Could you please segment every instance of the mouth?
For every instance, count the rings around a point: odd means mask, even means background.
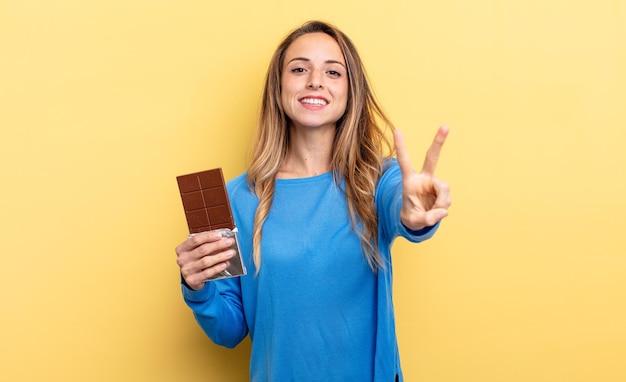
[[[328,100],[325,99],[320,97],[304,97],[299,100],[300,103],[304,105],[317,106],[325,106],[328,104]]]

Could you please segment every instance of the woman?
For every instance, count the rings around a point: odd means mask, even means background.
[[[250,373],[252,381],[402,381],[395,330],[391,285],[391,243],[398,235],[416,243],[431,237],[450,206],[449,187],[432,175],[448,129],[440,128],[428,153],[422,172],[413,172],[401,133],[394,132],[396,160],[384,155],[393,151],[385,136],[385,129],[394,130],[373,96],[357,51],[347,36],[330,24],[313,21],[305,24],[288,35],[275,52],[268,69],[253,160],[248,172],[228,182],[228,190],[248,276],[205,282],[209,278],[225,269],[232,255],[230,239],[211,232],[191,237],[176,248],[183,281],[183,295],[203,330],[217,344],[234,348],[249,332],[252,342]]]

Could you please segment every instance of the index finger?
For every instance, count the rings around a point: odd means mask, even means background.
[[[179,253],[180,252],[191,251],[202,245],[206,243],[214,242],[220,240],[223,236],[218,232],[210,231],[200,233],[190,234],[187,239],[176,248],[176,252]]]
[[[394,144],[396,153],[396,157],[402,174],[403,179],[408,177],[414,173],[410,160],[409,155],[406,149],[404,138],[402,134],[399,130],[394,130]]]
[[[433,175],[437,164],[442,147],[445,141],[448,134],[449,130],[447,126],[441,126],[438,130],[433,142],[427,152],[423,167],[421,172],[429,175]]]

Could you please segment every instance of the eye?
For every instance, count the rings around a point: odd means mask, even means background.
[[[330,75],[334,77],[340,77],[341,75],[341,73],[337,71],[333,70],[329,70],[331,71],[326,72]]]
[[[291,72],[294,73],[302,73],[306,70],[304,68],[298,67],[296,68],[291,69]]]

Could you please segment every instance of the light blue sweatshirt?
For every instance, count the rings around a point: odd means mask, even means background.
[[[217,344],[233,348],[250,333],[252,343],[250,377],[253,382],[388,381],[403,380],[399,360],[392,297],[392,269],[390,247],[397,235],[416,243],[430,238],[438,226],[416,231],[407,230],[400,221],[401,195],[401,171],[394,159],[376,187],[375,202],[379,220],[379,250],[385,266],[373,272],[366,262],[359,238],[351,227],[345,194],[335,183],[331,173],[307,178],[276,180],[274,201],[264,226],[261,247],[262,260],[258,276],[252,258],[252,237],[254,216],[259,200],[248,189],[245,173],[230,181],[227,186],[236,225],[239,231],[240,247],[248,275],[240,277],[207,282],[202,290],[194,291],[183,285],[183,296],[205,333]]]

